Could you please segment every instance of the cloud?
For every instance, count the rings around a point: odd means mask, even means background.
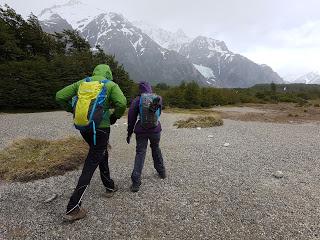
[[[297,48],[312,47],[316,47],[320,45],[320,20],[318,21],[309,21],[300,26],[288,30],[284,30],[277,32],[272,35],[273,40],[284,45]]]
[[[281,75],[284,76],[291,74],[298,75],[302,75],[306,73],[311,71],[320,70],[320,63],[319,59],[320,53],[320,46],[316,47],[304,48],[275,48],[261,47],[257,47],[247,52],[243,52],[243,55],[256,62],[261,64],[266,63],[269,65]]]
[[[272,67],[283,76],[290,74],[298,75],[302,75],[310,71],[320,70],[320,20],[318,21],[309,21],[299,26],[288,29],[284,29],[271,32],[264,35],[266,44],[261,44],[254,46],[243,52],[244,55],[253,60],[259,63],[266,63]]]

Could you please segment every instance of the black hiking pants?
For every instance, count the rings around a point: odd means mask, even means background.
[[[134,165],[134,168],[132,172],[131,178],[133,183],[136,184],[141,184],[141,177],[142,171],[144,164],[148,143],[150,140],[150,146],[151,148],[154,167],[158,173],[160,173],[165,172],[165,168],[163,159],[161,151],[159,146],[161,135],[160,133],[150,133],[146,134],[137,134],[136,137],[136,153]]]
[[[101,179],[104,186],[108,189],[114,189],[114,183],[110,176],[109,168],[108,163],[108,151],[107,146],[109,139],[110,132],[110,128],[100,128],[96,130],[96,145],[93,144],[93,131],[91,130],[81,132],[81,134],[84,139],[89,145],[89,151],[83,167],[83,169],[77,185],[71,197],[67,207],[67,214],[75,209],[80,207],[82,198],[86,190],[97,167],[99,166]]]

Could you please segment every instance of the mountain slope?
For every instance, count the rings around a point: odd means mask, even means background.
[[[191,42],[192,39],[187,36],[181,29],[174,33],[171,32],[144,22],[142,21],[136,21],[132,23],[139,28],[152,39],[164,48],[171,50],[177,51],[178,52],[182,46],[182,45],[186,43]]]
[[[320,84],[320,74],[317,72],[312,72],[308,73],[300,77],[293,81],[293,83],[297,83],[314,84]]]
[[[180,50],[179,53],[189,59],[193,63],[211,69],[215,78],[215,85],[222,87],[249,87],[259,83],[282,83],[283,81],[279,75],[266,65],[259,65],[248,59],[238,54],[235,54],[229,50],[224,42],[205,37],[199,36],[190,43],[185,44]]]
[[[43,21],[47,21],[51,19],[54,14],[59,16],[67,21],[71,25],[73,29],[79,30],[81,32],[84,27],[90,22],[98,15],[105,12],[104,10],[94,7],[91,5],[82,3],[81,1],[75,0],[71,0],[65,4],[57,5],[52,6],[51,8],[47,8],[41,11],[41,12],[38,16],[39,20]]]
[[[95,18],[83,29],[82,33],[85,38],[92,46],[99,45],[107,52],[110,53],[115,54],[118,60],[123,64],[130,74],[131,77],[135,80],[149,81],[153,83],[163,82],[168,84],[175,85],[183,81],[197,80],[202,81],[204,80],[202,76],[187,59],[176,52],[165,49],[160,46],[151,39],[151,38],[120,15],[115,13],[108,13],[104,14],[101,14]]]
[[[119,14],[102,12],[98,9],[92,11],[90,7],[78,1],[72,0],[66,4],[56,6],[43,10],[39,16],[39,20],[43,21],[43,26],[48,27],[50,22],[52,27],[58,25],[53,23],[55,18],[57,20],[66,19],[74,29],[78,30],[93,48],[98,45],[109,54],[114,54],[119,62],[123,64],[125,68],[129,73],[131,78],[136,81],[148,81],[152,83],[157,83],[162,82],[172,85],[176,85],[183,81],[196,81],[200,84],[204,83],[205,79],[193,65],[184,57],[177,52],[168,50],[160,46],[147,35],[140,30]],[[83,13],[85,10],[92,13],[88,17]]]
[[[71,25],[64,19],[59,16],[61,15],[55,14],[54,14],[44,21],[41,22],[41,26],[44,31],[50,33],[58,32],[62,32],[64,30],[71,30],[73,29]]]

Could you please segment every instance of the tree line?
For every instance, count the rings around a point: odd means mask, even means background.
[[[192,82],[188,83],[183,83],[178,86],[172,87],[165,84],[159,84],[154,87],[155,91],[163,97],[165,105],[170,107],[189,108],[206,108],[221,105],[228,105],[246,103],[269,103],[290,102],[300,104],[302,105],[308,103],[309,100],[313,100],[320,99],[320,85],[290,84],[262,84],[254,86],[250,88],[242,89],[229,89],[206,87],[200,87],[196,82]]]

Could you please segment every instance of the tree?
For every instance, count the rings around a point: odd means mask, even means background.
[[[32,13],[26,21],[12,9],[7,6],[6,8],[0,8],[0,82],[1,86],[0,91],[0,108],[13,109],[19,108],[36,109],[52,109],[57,107],[54,99],[56,91],[63,87],[92,74],[93,68],[98,64],[105,63],[109,65],[113,73],[114,80],[123,89],[124,93],[129,100],[136,86],[135,85],[121,64],[120,66],[113,56],[108,55],[98,48],[98,52],[92,53],[90,49],[90,45],[75,31],[64,31],[63,33],[49,34],[43,32],[37,19]]]
[[[276,92],[276,84],[272,82],[270,85],[271,92],[274,93]]]
[[[190,108],[199,107],[200,103],[200,88],[196,82],[191,82],[187,84],[186,83],[186,87],[184,93],[184,98],[186,105],[186,107]]]

